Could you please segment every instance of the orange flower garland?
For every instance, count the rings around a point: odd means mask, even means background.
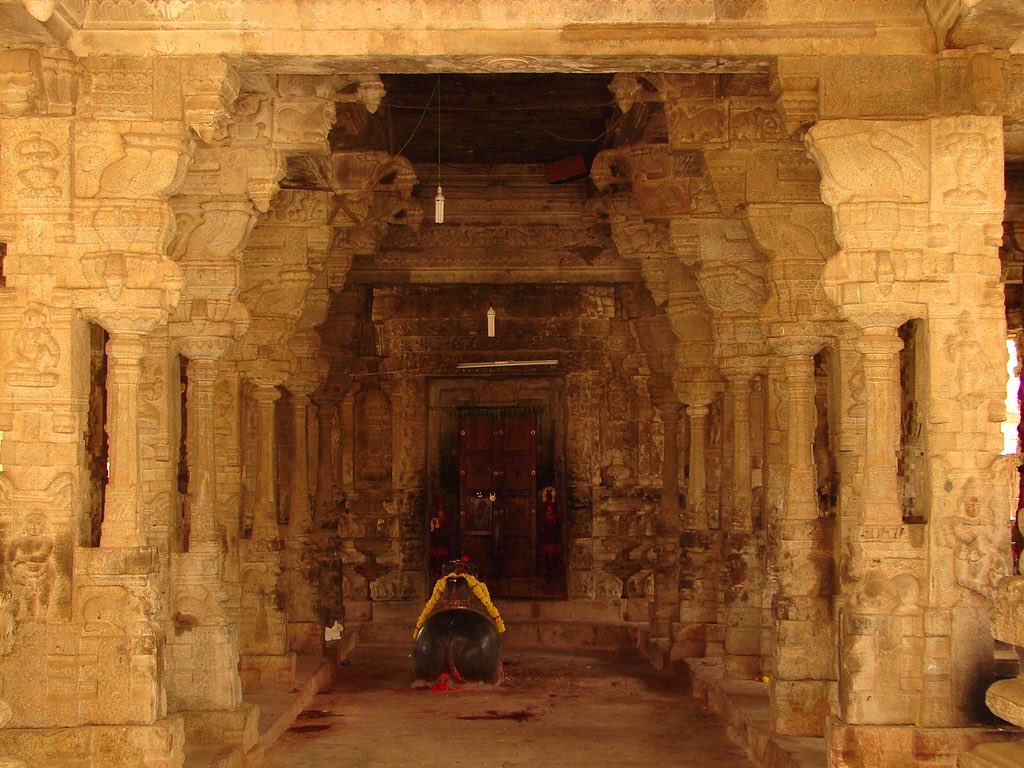
[[[486,584],[467,573],[458,573],[452,572],[438,579],[435,583],[432,595],[419,616],[413,634],[414,639],[429,615],[438,602],[445,591],[447,579],[451,577],[459,577],[464,578],[474,594],[480,601],[494,622],[498,633],[504,633],[506,628],[499,612],[492,602]]]

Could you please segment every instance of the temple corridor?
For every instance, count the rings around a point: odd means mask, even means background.
[[[32,0],[0,0],[0,768],[255,768],[304,703],[334,674],[337,687],[317,699],[327,730],[297,725],[270,754],[270,765],[573,765],[596,751],[595,765],[762,766],[766,768],[984,768],[1024,764],[1023,579],[1017,574],[1020,490],[1019,391],[1007,393],[1009,348],[1024,353],[1024,5],[1018,0]],[[407,691],[410,642],[443,595],[474,615],[461,625],[509,659],[509,683],[492,691]],[[446,640],[425,648],[457,666],[466,647]],[[490,710],[523,718],[458,719]],[[421,735],[456,741],[456,756]]]

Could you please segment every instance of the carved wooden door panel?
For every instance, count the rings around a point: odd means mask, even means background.
[[[494,573],[494,527],[491,496],[496,493],[497,471],[494,466],[494,445],[496,434],[495,421],[482,416],[467,416],[460,419],[459,429],[460,479],[460,536],[462,555],[469,556],[479,570],[479,575],[486,580]]]
[[[536,423],[533,415],[494,418],[486,416],[464,416],[460,421],[460,540],[463,554],[469,556],[479,569],[479,575],[496,595],[528,596],[534,593],[536,573]]]

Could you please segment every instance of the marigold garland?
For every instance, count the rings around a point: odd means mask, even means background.
[[[417,620],[413,635],[414,639],[429,615],[440,599],[446,589],[447,579],[452,577],[463,578],[474,594],[480,601],[494,622],[498,633],[505,633],[505,626],[499,612],[492,602],[486,584],[467,573],[457,573],[453,572],[439,578],[436,582],[430,599],[425,606]]]

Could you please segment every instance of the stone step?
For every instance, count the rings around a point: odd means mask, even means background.
[[[184,751],[185,755],[184,764],[185,768],[246,768],[245,760],[242,749],[238,746],[209,744],[208,745],[186,746]]]
[[[244,733],[235,744],[202,743],[221,725],[218,715],[230,716],[236,713],[206,713],[208,718],[192,717],[194,722],[186,726],[186,740],[184,768],[253,768],[262,762],[265,752],[291,725],[319,692],[329,687],[333,681],[337,665],[335,658],[300,656],[297,661],[295,687],[289,692],[270,690],[246,694],[239,712],[244,714]]]
[[[503,647],[510,648],[550,647],[555,648],[577,648],[592,651],[632,654],[638,648],[645,625],[620,622],[615,624],[593,621],[562,621],[514,620],[508,619],[506,623],[507,630],[503,638]],[[345,632],[351,645],[380,645],[411,646],[415,619],[411,622],[376,621],[347,626]]]
[[[749,757],[756,765],[774,768],[825,768],[828,762],[825,738],[779,736],[771,733],[769,718],[769,701],[768,686],[762,682],[723,680],[712,685],[708,691],[708,703],[711,709],[720,715],[726,724],[729,737],[746,751]]]
[[[625,601],[621,599],[565,600],[543,600],[495,598],[494,602],[507,624],[520,621],[550,621],[554,622],[577,621],[591,621],[612,624],[623,623],[625,615]],[[405,621],[414,624],[425,604],[421,601],[393,601],[373,604],[373,621],[396,622]]]

